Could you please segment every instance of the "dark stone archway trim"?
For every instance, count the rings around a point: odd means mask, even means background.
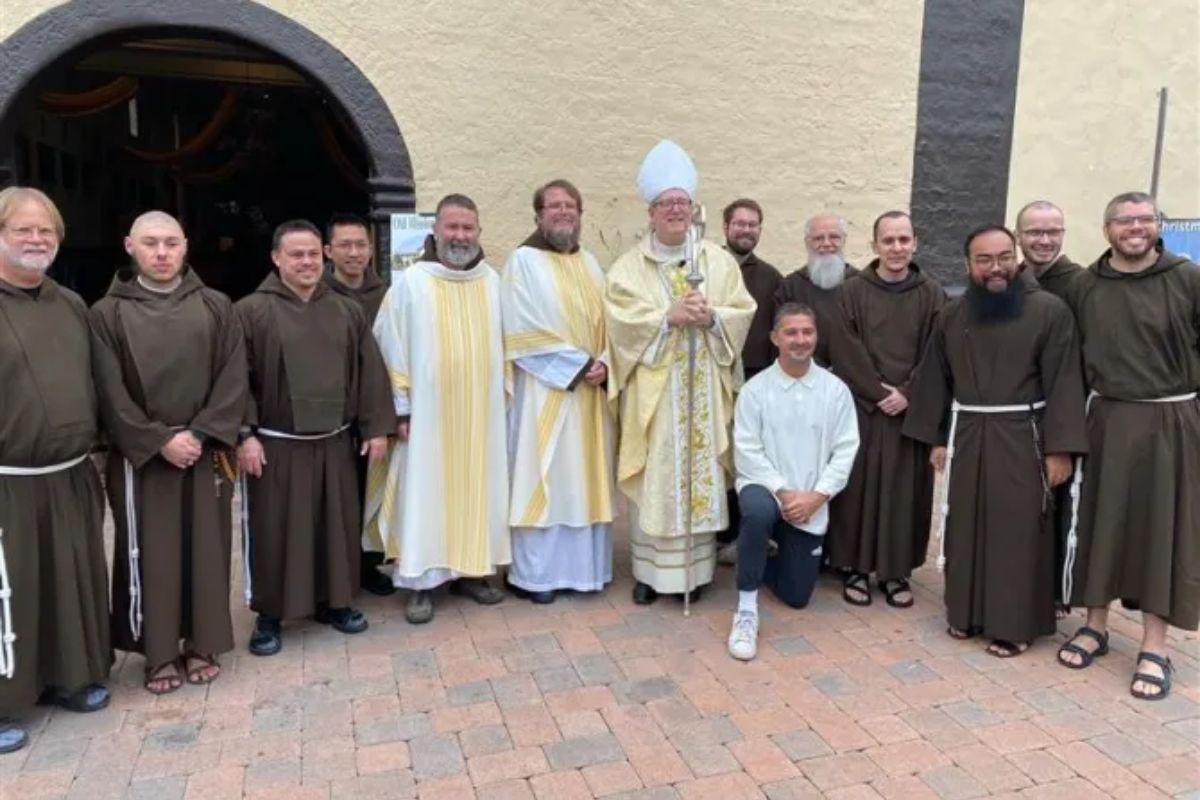
[[[376,226],[379,252],[386,255],[390,241],[389,214],[415,210],[415,194],[412,167],[407,147],[390,109],[367,77],[338,49],[294,20],[249,0],[90,0],[64,3],[37,16],[0,42],[0,124],[0,187],[13,182],[12,158],[15,132],[23,111],[32,105],[40,74],[104,43],[154,36],[216,36],[245,42],[280,56],[305,74],[343,108],[364,144],[371,173],[369,180],[371,217],[381,223]]]
[[[920,263],[947,287],[961,286],[965,280],[960,245],[968,232],[979,225],[1005,223],[1024,6],[1023,0],[926,0],[924,9],[911,206],[914,224],[921,242]]]

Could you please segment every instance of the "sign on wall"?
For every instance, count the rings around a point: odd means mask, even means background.
[[[1169,219],[1162,222],[1161,235],[1165,249],[1188,258],[1194,262],[1200,262],[1200,218],[1191,219]]]
[[[432,230],[435,216],[431,213],[403,213],[391,215],[391,254],[391,268],[394,273],[410,266],[418,260],[423,252],[425,239]]]

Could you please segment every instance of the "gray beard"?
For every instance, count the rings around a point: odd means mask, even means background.
[[[452,243],[445,243],[440,240],[436,240],[436,253],[440,261],[445,265],[455,269],[463,269],[480,254],[479,244],[469,245],[460,245]]]
[[[10,264],[15,268],[32,274],[44,275],[52,265],[57,255],[58,249],[56,248],[45,256],[28,256],[23,254],[18,246],[10,246],[0,241],[0,249]]]
[[[563,253],[568,253],[573,251],[578,247],[580,238],[580,231],[576,229],[566,231],[549,229],[550,230],[543,230],[542,234],[546,241],[557,251]]]
[[[814,285],[823,290],[830,290],[840,285],[843,281],[846,261],[840,253],[830,255],[814,255],[810,257],[808,265],[808,274],[811,281]]]

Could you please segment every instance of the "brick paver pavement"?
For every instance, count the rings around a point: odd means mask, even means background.
[[[224,658],[224,675],[215,683],[156,698],[142,690],[142,658],[120,654],[112,676],[113,707],[94,716],[39,709],[27,720],[34,739],[26,750],[0,758],[0,797],[113,799],[326,798],[624,798],[646,800],[677,798],[944,798],[1200,798],[1200,639],[1172,631],[1176,686],[1169,700],[1138,703],[1127,691],[1136,645],[1136,616],[1113,615],[1113,652],[1086,671],[1069,671],[1054,664],[1054,649],[1082,620],[1078,612],[1022,657],[1002,661],[982,653],[982,642],[958,642],[945,635],[940,578],[930,566],[916,574],[914,609],[892,610],[878,597],[867,609],[847,606],[834,578],[823,578],[808,610],[792,611],[764,595],[759,658],[746,664],[729,659],[724,644],[736,596],[731,569],[723,568],[688,620],[673,597],[646,608],[633,606],[626,538],[618,531],[615,584],[600,596],[570,595],[544,607],[509,597],[499,606],[483,607],[438,593],[434,623],[414,628],[403,620],[403,596],[361,599],[372,627],[352,638],[313,623],[288,624],[282,654],[262,660],[244,651],[252,615],[241,606],[240,561],[233,593],[238,649]]]

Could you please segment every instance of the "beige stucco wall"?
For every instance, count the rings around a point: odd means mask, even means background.
[[[1031,199],[1051,199],[1063,208],[1067,219],[1066,251],[1079,261],[1089,264],[1106,246],[1101,233],[1102,208],[1112,196],[1122,191],[1150,189],[1159,89],[1169,87],[1169,103],[1159,199],[1167,214],[1180,217],[1200,217],[1200,4],[1193,0],[1159,0],[1143,3],[1098,3],[1087,0],[1026,0],[1009,195],[1009,220],[1014,223],[1017,210]]]
[[[536,183],[564,175],[577,182],[585,194],[585,241],[604,261],[630,245],[644,225],[645,209],[633,190],[640,158],[663,135],[673,138],[690,151],[701,173],[700,198],[708,206],[712,235],[718,238],[722,205],[742,194],[760,199],[768,217],[760,254],[787,270],[803,262],[802,221],[806,215],[828,207],[845,214],[852,224],[849,255],[861,259],[867,254],[870,222],[881,210],[907,207],[910,192],[923,1],[901,0],[830,4],[811,0],[779,1],[622,0],[546,4],[540,0],[457,0],[440,3],[345,0],[335,10],[317,0],[271,0],[266,4],[324,36],[360,67],[390,104],[413,158],[420,210],[429,209],[447,191],[464,191],[480,202],[487,248],[496,261],[526,236],[531,224],[530,194]],[[0,37],[54,4],[44,0],[0,0]]]

